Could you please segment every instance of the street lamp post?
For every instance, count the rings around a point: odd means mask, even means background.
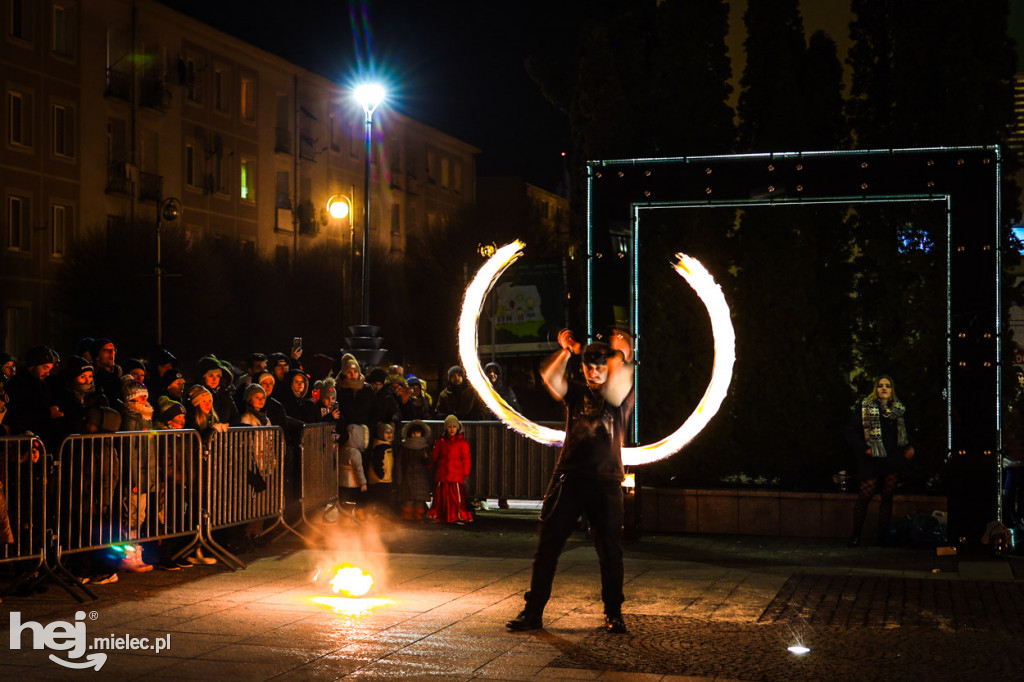
[[[356,289],[356,255],[354,209],[354,184],[348,195],[338,194],[332,195],[327,202],[327,212],[333,219],[342,220],[348,217],[350,238],[350,251],[348,284],[351,298],[349,311],[354,315],[355,307],[354,293]]]
[[[182,214],[182,205],[179,199],[172,197],[158,200],[157,209],[156,236],[156,265],[155,269],[157,306],[157,346],[162,345],[162,282],[163,276],[161,243],[162,229],[162,221],[173,222]]]
[[[364,189],[364,213],[362,247],[362,306],[361,325],[369,325],[370,290],[369,292],[370,250],[370,185],[372,142],[372,118],[374,112],[384,99],[385,93],[383,87],[378,84],[365,84],[357,87],[354,92],[354,96],[364,110],[365,116],[365,156]]]

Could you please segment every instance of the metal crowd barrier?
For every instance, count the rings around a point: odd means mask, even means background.
[[[198,534],[200,525],[199,494],[201,483],[200,460],[202,448],[198,434],[194,429],[69,436],[62,444],[58,460],[61,493],[57,502],[57,535],[60,554],[97,549],[116,544]]]
[[[48,499],[53,494],[54,478],[51,474],[51,461],[43,444],[36,436],[0,437],[0,563],[24,562],[13,581],[2,594],[6,594],[23,588],[30,590],[48,576],[52,578],[73,597],[80,602],[85,601],[76,589],[91,595],[72,575],[68,581],[50,566],[47,555],[51,539]]]
[[[284,437],[280,427],[233,427],[222,433],[216,433],[210,439],[205,465],[206,479],[203,504],[204,518],[198,543],[211,550],[231,568],[244,568],[245,564],[213,539],[211,531],[261,520],[275,520],[274,524],[262,532],[268,532],[283,521],[284,501]],[[191,546],[179,553],[187,552]]]
[[[299,502],[301,503],[301,516],[294,526],[282,519],[282,526],[304,539],[310,540],[296,528],[303,525],[321,534],[315,522],[323,519],[311,519],[308,513],[316,511],[322,512],[338,499],[338,442],[336,436],[334,423],[310,423],[303,427],[297,454],[300,460]]]
[[[471,498],[542,499],[551,477],[559,449],[540,444],[510,429],[498,421],[462,421],[463,434],[470,446],[472,457],[471,473],[467,485],[467,493]],[[443,421],[428,421],[436,439],[444,434]],[[544,426],[559,429],[564,428],[564,422],[539,422]]]

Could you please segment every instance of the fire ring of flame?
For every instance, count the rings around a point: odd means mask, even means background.
[[[710,381],[698,405],[678,429],[665,438],[651,444],[622,448],[622,463],[627,466],[649,463],[663,459],[679,451],[706,426],[717,412],[727,394],[735,361],[735,334],[728,305],[719,285],[699,261],[679,252],[673,267],[694,290],[706,307],[711,321],[715,351]],[[529,438],[546,445],[561,446],[565,436],[564,431],[541,426],[515,411],[500,397],[484,374],[479,359],[477,326],[486,297],[503,272],[523,255],[524,242],[517,240],[499,248],[481,267],[466,290],[459,322],[458,336],[460,358],[468,380],[484,402],[508,427]]]

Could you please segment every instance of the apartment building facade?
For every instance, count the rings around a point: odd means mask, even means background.
[[[296,252],[327,242],[362,245],[365,164],[365,115],[345,84],[336,83],[150,0],[0,0],[4,35],[0,45],[0,86],[5,91],[4,143],[0,149],[0,190],[3,194],[2,250],[0,254],[0,303],[4,309],[2,347],[17,354],[31,344],[62,339],[69,315],[53,297],[57,273],[76,238],[89,232],[155,228],[160,202],[178,199],[182,207],[178,225],[190,233],[213,236],[222,248],[243,249],[290,264]],[[370,239],[375,248],[402,259],[408,234],[442,225],[475,203],[475,157],[479,149],[384,106],[375,113],[370,176]],[[345,219],[331,219],[326,209],[330,197],[345,197],[356,209]]]

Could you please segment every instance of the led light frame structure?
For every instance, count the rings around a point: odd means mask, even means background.
[[[946,320],[946,458],[957,468],[956,487],[949,499],[951,534],[979,537],[985,521],[1001,517],[1000,481],[1002,474],[1001,402],[1002,398],[1001,202],[1002,158],[997,145],[903,149],[791,152],[735,155],[588,161],[586,192],[586,287],[588,341],[607,324],[614,304],[627,307],[641,359],[644,333],[639,327],[639,252],[644,213],[651,209],[690,209],[786,205],[927,202],[945,203],[947,219]],[[620,280],[608,277],[612,265],[621,261],[611,236],[618,234],[629,244],[629,274]],[[642,386],[637,382],[634,434],[643,414]]]

